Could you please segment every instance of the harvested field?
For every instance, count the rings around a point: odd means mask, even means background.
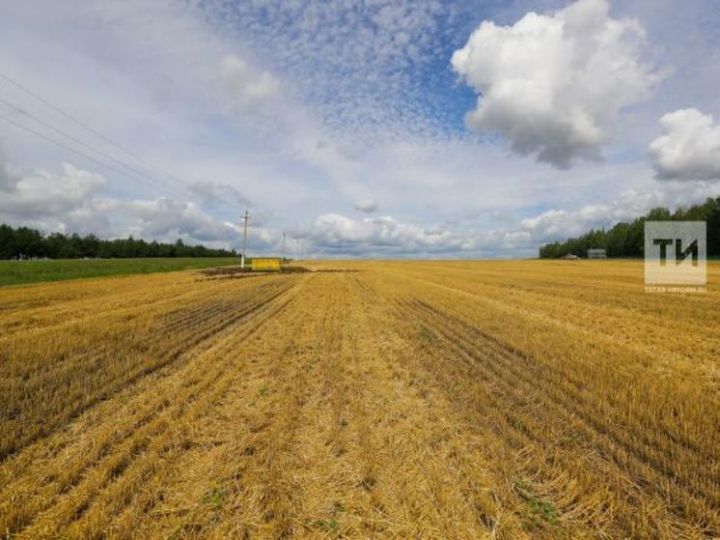
[[[720,536],[720,405],[720,266],[712,262],[706,295],[645,294],[641,261],[512,261],[500,262],[303,262],[312,271],[241,278],[228,271],[210,275],[194,271],[0,288],[0,535],[12,538],[506,538],[711,538]]]

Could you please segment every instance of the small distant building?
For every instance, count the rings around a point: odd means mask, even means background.
[[[251,260],[251,270],[254,271],[277,272],[281,271],[282,266],[282,262],[281,258],[261,258],[253,257]]]
[[[595,248],[587,249],[587,259],[607,259],[607,253],[606,249]]]
[[[578,260],[579,258],[577,255],[573,254],[567,254],[562,257],[560,257],[564,260]]]

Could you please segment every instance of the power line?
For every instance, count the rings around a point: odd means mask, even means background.
[[[243,244],[241,260],[241,269],[245,267],[246,250],[247,240],[247,227],[249,216],[247,209],[245,211],[243,219],[244,223],[243,228]]]
[[[77,155],[89,160],[98,165],[124,176],[130,176],[127,171],[109,163],[105,160],[102,160],[56,139],[38,131],[6,116],[0,116],[0,119],[18,128],[26,131],[65,150],[69,151]],[[151,181],[156,183],[160,188],[170,192],[183,199],[188,195],[169,185],[162,185],[159,181],[146,177]],[[84,145],[91,149],[92,147]],[[59,133],[63,133],[58,130]]]
[[[146,179],[156,184],[164,189],[175,189],[175,188],[163,183],[159,180],[149,176],[141,171],[105,152],[79,139],[59,128],[58,128],[16,105],[6,101],[0,98],[0,103],[29,118],[41,125],[95,153],[96,153],[127,169],[132,174],[138,177]],[[118,169],[112,169],[127,175],[128,171],[118,171]],[[175,194],[186,196],[179,191],[175,190]]]
[[[26,131],[64,149],[87,159],[99,165],[110,169],[124,175],[124,172],[85,153],[67,145],[34,129],[20,123],[6,116],[0,115],[0,119],[18,128]],[[249,218],[249,214],[246,209],[243,219],[244,223],[243,234],[243,246],[241,263],[241,267],[244,268],[245,264],[247,237],[247,226]],[[284,251],[284,243],[283,248]]]
[[[57,146],[91,161],[101,166],[124,175],[129,171],[136,177],[144,178],[167,190],[172,191],[182,199],[186,198],[187,194],[169,184],[147,174],[124,161],[117,158],[110,154],[79,138],[74,136],[18,106],[0,98],[0,103],[26,117],[62,136],[88,150],[102,156],[106,160],[101,160],[44,134],[13,119],[0,115],[1,119],[20,129],[24,130]],[[126,155],[134,159],[140,166],[176,181],[181,189],[189,190],[187,183],[183,180],[159,168],[62,109],[28,88],[19,82],[0,72],[0,79],[23,91],[62,116]],[[244,267],[247,232],[248,213],[246,210],[244,220],[244,229],[242,265]],[[126,170],[121,170],[105,161],[109,160]]]
[[[30,95],[45,105],[106,142],[119,149],[123,152],[137,160],[143,162],[144,160],[118,143],[81,121],[71,114],[58,107],[31,90],[12,78],[0,72],[0,79],[2,79]]]
[[[188,189],[187,182],[168,172],[154,165],[110,138],[98,131],[79,119],[74,115],[60,108],[16,80],[5,74],[0,71],[0,78],[6,82],[25,92],[54,111],[76,124],[137,161],[146,167],[159,173],[180,183],[183,188]],[[107,156],[114,161],[132,170],[136,170],[131,166],[93,148],[90,148],[94,151]],[[21,109],[22,113],[32,117],[32,115]],[[86,148],[91,145],[81,142]],[[147,178],[147,175],[138,171],[138,173]],[[62,131],[52,127],[50,128],[56,131]],[[151,180],[157,183],[162,181],[156,180]],[[35,118],[37,122],[44,123],[36,118]],[[75,138],[69,136],[69,138],[76,140]],[[13,108],[20,109],[11,105]]]
[[[19,128],[29,132],[64,149],[81,156],[101,166],[109,168],[122,174],[123,171],[108,165],[87,154],[62,143],[47,136],[33,129],[19,123],[5,116],[0,116],[1,119]]]

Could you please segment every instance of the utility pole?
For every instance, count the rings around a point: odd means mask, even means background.
[[[282,250],[281,264],[284,264],[285,260],[285,250],[286,234],[287,233],[283,232],[282,249]]]
[[[296,239],[296,256],[299,261],[300,258],[300,238]]]
[[[247,225],[249,217],[246,209],[243,220],[244,221],[243,240],[243,244],[241,260],[241,268],[244,269],[245,267],[246,250],[247,238]]]

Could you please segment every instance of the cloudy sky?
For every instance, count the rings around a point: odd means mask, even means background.
[[[720,195],[720,13],[713,0],[649,0],[481,0],[454,2],[411,0],[325,0],[52,1],[30,0],[0,3],[0,221],[62,231],[185,241],[239,247],[241,213],[250,209],[250,253],[276,252],[286,231],[289,251],[316,257],[533,257],[542,243],[635,216],[656,205],[678,206]]]

